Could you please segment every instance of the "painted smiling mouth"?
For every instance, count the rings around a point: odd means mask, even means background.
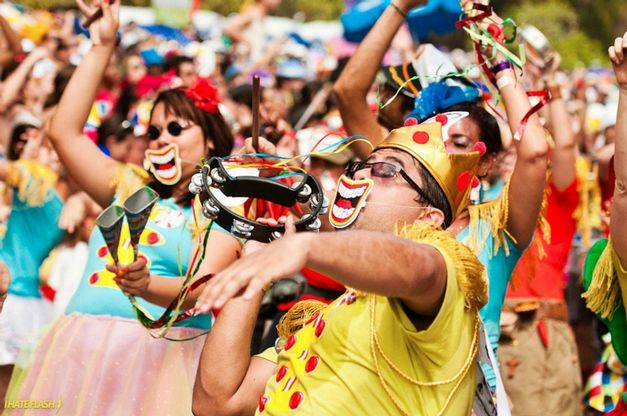
[[[337,228],[346,227],[352,223],[363,206],[366,198],[373,184],[371,180],[354,182],[343,176],[339,181],[335,200],[331,212],[330,219],[333,225]]]
[[[152,165],[154,174],[166,180],[172,180],[178,175],[179,171],[177,164],[177,153],[176,148],[172,146],[169,146],[164,149],[154,153],[151,152],[147,154],[148,158]]]

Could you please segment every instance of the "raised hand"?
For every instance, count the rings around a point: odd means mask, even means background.
[[[608,51],[609,57],[612,62],[618,85],[622,90],[627,90],[627,32],[622,36],[615,39],[614,45],[611,46]]]
[[[89,27],[91,41],[95,45],[109,46],[113,47],[116,42],[117,31],[119,26],[119,14],[120,2],[115,0],[98,0],[94,1],[92,6],[87,6],[83,0],[77,0],[77,6],[81,12],[86,18],[92,15],[101,7],[104,15]]]
[[[81,193],[73,194],[66,200],[60,215],[58,224],[60,228],[71,234],[81,225],[87,214],[86,204],[84,200],[85,196]]]

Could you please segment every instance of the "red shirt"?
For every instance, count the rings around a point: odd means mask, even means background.
[[[576,179],[568,188],[561,192],[557,190],[551,181],[547,189],[547,220],[551,228],[551,237],[550,244],[543,243],[546,255],[539,261],[535,240],[530,248],[526,250],[513,273],[514,277],[508,288],[506,298],[536,298],[541,299],[564,300],[564,270],[571,247],[577,224],[574,213],[579,204],[578,180]],[[542,239],[541,233],[537,230],[534,239]],[[513,283],[515,290],[511,288]]]

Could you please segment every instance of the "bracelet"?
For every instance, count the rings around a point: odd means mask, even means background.
[[[394,1],[393,0],[390,4],[390,6],[394,8],[402,17],[406,19],[407,17],[407,13],[402,10],[399,6],[394,3]]]
[[[560,99],[562,98],[561,89],[562,88],[558,85],[549,85],[547,89],[549,90],[551,96],[551,100],[555,100]]]
[[[496,81],[497,88],[500,90],[501,90],[505,87],[513,84],[513,82],[512,78],[506,75],[504,76],[503,76]]]
[[[491,67],[490,70],[493,75],[495,75],[500,72],[507,69],[512,69],[513,67],[512,63],[509,61],[503,61]]]

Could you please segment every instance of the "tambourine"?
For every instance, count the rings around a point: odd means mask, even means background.
[[[296,231],[319,231],[321,222],[318,216],[326,214],[330,202],[324,195],[318,182],[314,177],[308,174],[303,174],[303,180],[295,186],[289,186],[271,179],[252,176],[240,176],[234,177],[227,172],[220,158],[213,157],[202,168],[200,172],[192,176],[189,188],[190,192],[199,196],[202,204],[202,212],[204,216],[214,221],[220,226],[238,238],[267,242],[280,238],[285,232],[285,225],[270,226],[244,217],[225,206],[211,189],[220,190],[226,197],[235,197],[260,198],[287,207],[291,207],[298,203],[309,204],[311,212],[303,216],[295,223]]]

